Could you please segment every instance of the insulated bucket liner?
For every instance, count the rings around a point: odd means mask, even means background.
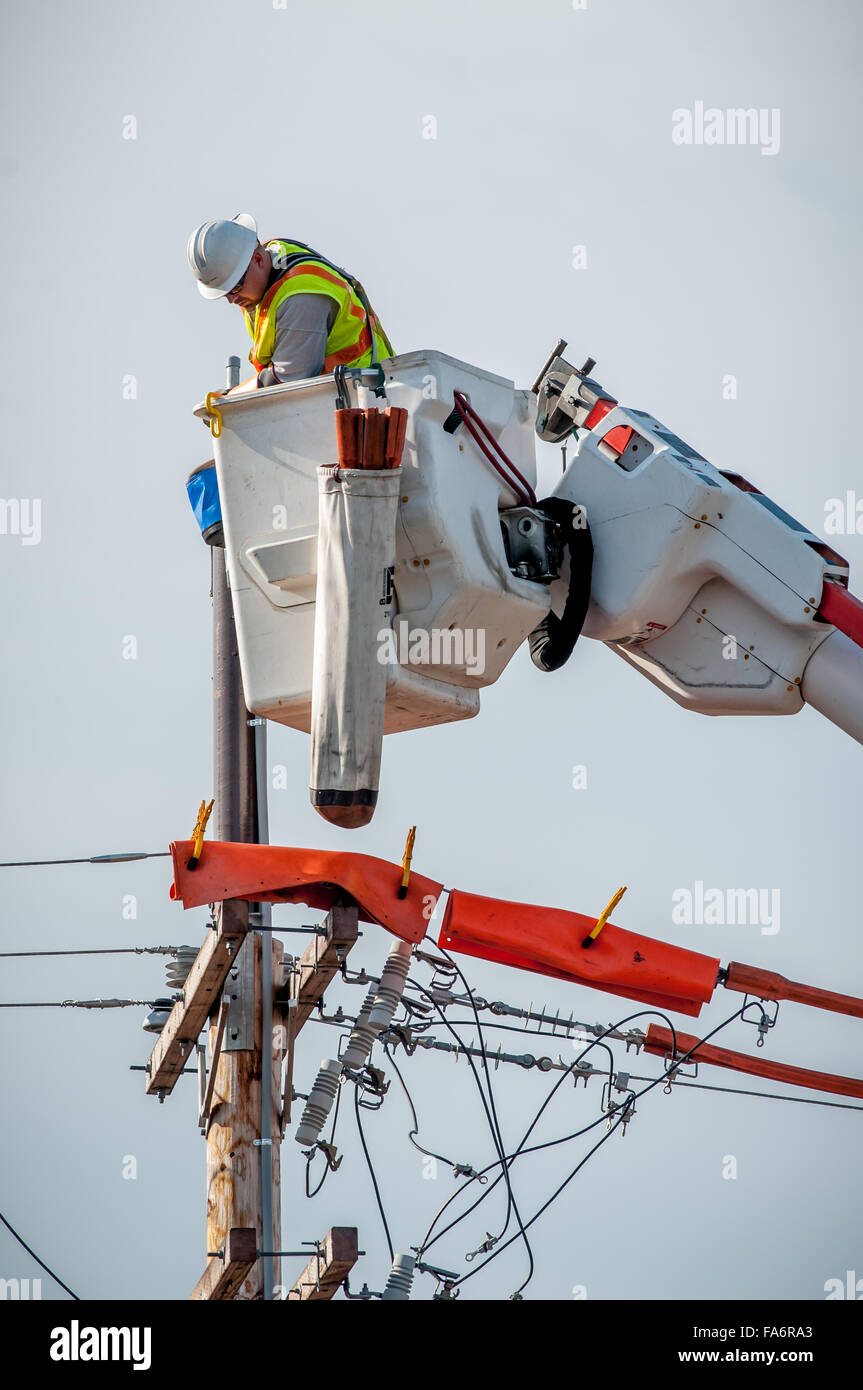
[[[378,793],[388,665],[379,660],[381,630],[390,627],[393,613],[393,580],[396,515],[402,468],[382,470],[347,469],[319,467],[319,519],[313,679],[312,683],[310,799],[326,820],[346,828],[362,827],[372,819]]]

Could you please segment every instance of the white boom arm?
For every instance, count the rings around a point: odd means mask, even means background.
[[[538,436],[556,442],[575,432],[578,447],[554,494],[583,507],[593,540],[594,558],[584,635],[602,640],[683,706],[707,714],[790,714],[807,701],[863,743],[863,608],[847,591],[848,565],[844,559],[736,472],[721,472],[649,413],[620,406],[597,382],[556,355],[538,384]],[[564,578],[552,584],[552,604],[561,604]]]

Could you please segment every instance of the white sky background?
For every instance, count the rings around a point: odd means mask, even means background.
[[[3,535],[2,860],[163,848],[186,835],[212,782],[209,563],[185,498],[185,476],[210,450],[192,406],[223,381],[226,355],[249,350],[239,311],[200,299],[185,261],[185,239],[200,220],[252,210],[263,233],[304,239],[360,275],[398,351],[432,346],[528,385],[559,334],[621,401],[650,410],[720,467],[739,470],[815,531],[823,531],[826,500],[863,485],[849,409],[859,392],[860,16],[853,2],[614,0],[404,4],[112,3],[31,5],[6,18],[0,172],[5,193],[2,496],[42,499],[41,543]],[[542,676],[521,650],[471,722],[387,741],[380,806],[370,828],[349,834],[330,828],[308,806],[306,738],[272,727],[269,762],[290,768],[289,789],[270,793],[272,842],[353,849],[398,859],[408,825],[417,823],[416,869],[465,890],[598,913],[621,882],[630,890],[613,917],[619,925],[827,987],[863,994],[859,914],[860,749],[812,710],[791,719],[706,719],[681,710],[600,644],[584,641],[562,673]],[[526,1296],[566,1300],[578,1284],[593,1298],[824,1298],[824,1281],[863,1268],[859,1172],[861,1113],[706,1092],[648,1095],[624,1138],[614,1134],[531,1233],[537,1268]],[[163,1107],[145,1096],[139,1072],[153,1041],[130,1011],[2,1010],[2,1211],[81,1297],[185,1298],[204,1267],[204,1143],[195,1126],[196,1082],[183,1080]],[[167,860],[138,864],[3,871],[2,950],[200,942],[206,914],[170,904]],[[312,1204],[303,1197],[303,1157],[290,1137],[283,1147],[286,1249],[340,1224],[357,1224],[364,1257],[352,1283],[382,1289],[389,1263],[349,1105],[335,1138],[346,1159]],[[367,1128],[397,1249],[416,1244],[454,1184],[446,1168],[430,1181],[407,1137],[409,1114],[397,1082]],[[419,1111],[422,1143],[480,1167],[494,1156],[466,1063],[430,1054],[403,1063]],[[3,1001],[165,994],[162,961],[122,957],[3,963]],[[859,1076],[861,1023],[786,1004],[762,1056]],[[671,111],[695,103],[781,109],[781,149],[674,146]],[[782,930],[672,925],[671,893],[700,879],[708,886],[779,888]],[[461,959],[479,994],[610,1022],[631,1012],[624,1000]],[[588,1137],[515,1166],[516,1194],[526,1220],[595,1141]],[[502,1066],[495,1088],[505,1138],[517,1143],[552,1081]],[[503,1188],[428,1256],[453,1271],[503,1218]],[[561,1088],[538,1137],[564,1135],[597,1117],[600,1085]],[[507,1297],[527,1271],[516,1245],[464,1286],[464,1298]],[[304,1091],[337,1034],[310,1022],[298,1045],[295,1084]],[[0,1277],[39,1277],[39,1268],[0,1230]],[[707,1032],[742,1001],[722,992],[697,1022],[674,1016],[685,1030]],[[389,938],[369,926],[352,962],[378,972]],[[852,562],[852,588],[863,589],[861,536],[829,538]],[[552,1052],[549,1040],[489,1033],[510,1052]],[[737,1023],[717,1041],[752,1052],[756,1032]],[[660,1063],[618,1049],[618,1066],[652,1076]],[[540,445],[540,485],[553,486],[560,454]],[[355,1010],[362,992],[341,986],[327,1000]],[[702,1081],[734,1086],[734,1074],[702,1068]],[[572,790],[572,765],[587,765],[588,789]],[[313,921],[309,910],[280,910],[277,922]],[[722,399],[726,373],[738,377],[738,400]],[[137,895],[137,921],[121,917],[125,894]],[[123,1181],[123,1156],[137,1157],[138,1179]],[[575,244],[587,246],[587,269],[571,268]],[[127,634],[137,637],[138,660],[122,660]],[[124,375],[137,377],[137,400],[123,399]],[[721,1177],[726,1155],[737,1157],[737,1180]],[[437,139],[421,138],[425,116],[437,118]],[[136,116],[137,139],[123,139],[125,116]],[[43,1297],[66,1297],[43,1275]]]

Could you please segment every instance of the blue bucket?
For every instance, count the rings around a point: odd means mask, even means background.
[[[225,543],[217,478],[214,459],[201,465],[190,474],[186,485],[189,501],[205,542],[211,545],[223,547]]]

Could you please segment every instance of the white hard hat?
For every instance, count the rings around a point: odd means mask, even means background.
[[[248,267],[258,241],[257,226],[254,217],[248,213],[240,213],[230,220],[216,220],[203,223],[190,236],[187,247],[187,256],[190,267],[197,279],[199,292],[207,299],[223,297],[240,281]]]

